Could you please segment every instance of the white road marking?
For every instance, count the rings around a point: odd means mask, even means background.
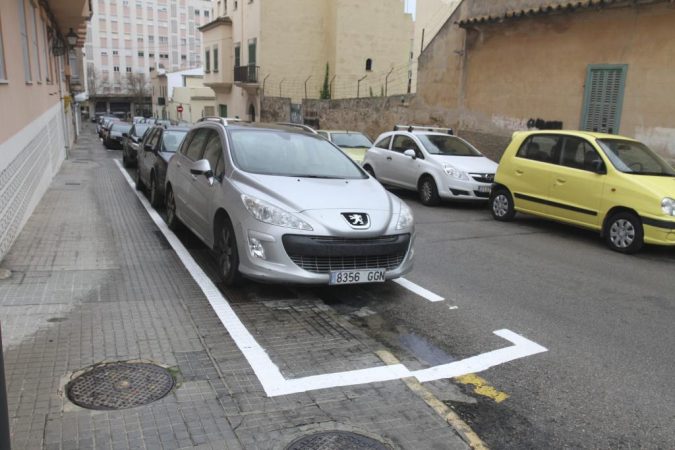
[[[421,382],[430,381],[478,372],[502,363],[547,351],[547,349],[509,330],[500,330],[493,333],[512,342],[512,346],[486,353],[448,364],[415,371],[411,371],[402,364],[380,366],[350,371],[324,374],[293,379],[286,379],[267,353],[257,342],[238,317],[226,299],[192,257],[177,237],[168,227],[141,192],[134,190],[141,203],[170,244],[185,267],[199,286],[229,334],[252,368],[268,397],[270,397],[330,388],[394,380],[414,376]],[[115,162],[130,186],[134,189],[134,182],[116,158]]]
[[[450,306],[449,309],[452,310],[457,310],[458,308],[458,306]]]
[[[437,302],[444,301],[444,298],[404,278],[400,278],[392,280],[396,283],[416,294],[432,302]]]

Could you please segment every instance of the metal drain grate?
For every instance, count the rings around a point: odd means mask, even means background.
[[[112,363],[99,366],[81,375],[70,382],[66,387],[67,396],[73,403],[84,408],[99,410],[113,410],[130,408],[151,403],[164,397],[170,392],[174,385],[174,379],[168,371],[161,367],[152,364],[142,363]]]
[[[375,439],[351,432],[337,431],[331,431],[329,432],[322,432],[309,435],[299,438],[287,446],[285,450],[391,450],[390,447]]]

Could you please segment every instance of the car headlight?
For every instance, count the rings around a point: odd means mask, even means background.
[[[294,215],[259,199],[242,195],[242,200],[246,208],[252,215],[256,219],[264,223],[282,227],[310,231],[314,229],[306,222]]]
[[[398,230],[409,228],[413,225],[414,219],[411,209],[403,202],[401,202],[401,208],[396,228]]]
[[[447,174],[455,178],[462,180],[468,180],[468,176],[463,172],[457,168],[453,166],[448,164],[443,164],[443,168]]]
[[[663,212],[668,215],[675,216],[675,200],[671,198],[664,198],[661,203],[661,207]]]

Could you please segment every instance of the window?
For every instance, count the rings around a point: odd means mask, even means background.
[[[210,50],[207,49],[205,52],[205,72],[208,73],[210,72]]]
[[[366,71],[372,71],[372,63],[373,63],[372,59],[368,58],[366,61],[365,68]]]
[[[236,0],[234,1],[234,5],[233,9],[236,10],[237,10],[238,6],[238,1]]]
[[[553,163],[557,163],[559,155],[563,142],[563,137],[558,135],[534,135],[529,138],[523,143],[516,156],[527,159],[544,162]]]
[[[119,54],[118,50],[113,50],[112,53],[113,56],[118,55],[119,55]]]
[[[593,167],[593,162],[601,159],[595,149],[586,140],[568,135],[564,140],[561,157],[561,165],[577,169],[591,171],[596,171]]]
[[[381,140],[375,144],[376,147],[384,149],[389,149],[391,140],[393,138],[390,136],[387,137]]]
[[[207,139],[210,135],[211,130],[205,129],[198,129],[195,133],[192,139],[187,147],[186,156],[193,161],[197,161],[202,159],[204,145]]]
[[[0,80],[6,80],[7,78],[5,65],[4,58],[4,46],[2,36],[2,31],[1,22],[0,24]]]
[[[240,45],[238,42],[236,45],[235,43],[234,54],[234,63],[235,67],[240,67],[241,65],[241,50]]]
[[[200,16],[200,10],[196,9],[194,11],[194,15],[196,16]]]
[[[42,24],[43,44],[44,59],[45,65],[45,78],[47,83],[51,83],[52,79],[52,63],[49,57],[49,51],[48,36],[45,22],[43,20]],[[88,55],[93,55],[93,52],[87,51]],[[2,50],[0,49],[0,59],[2,55]],[[1,37],[0,35],[0,46],[2,46]],[[0,60],[0,65],[3,63]],[[0,74],[0,78],[2,78],[1,73]],[[0,34],[1,36],[1,29]]]
[[[126,71],[127,73],[131,73],[132,72],[132,68],[130,67],[126,67]]]
[[[187,60],[187,56],[185,55],[181,55],[181,60]]]
[[[154,58],[155,56],[155,54],[154,53],[150,53],[148,54],[149,58]]]
[[[27,27],[25,9],[25,5],[24,0],[18,0],[19,18],[19,22],[21,41],[23,55],[24,73],[25,80],[28,84],[32,82],[32,78],[30,61],[29,48],[29,43],[27,31]]]
[[[42,82],[42,72],[39,53],[38,36],[38,21],[37,23],[38,14],[36,12],[37,7],[31,3],[31,10],[33,30],[33,62],[37,70],[37,78],[38,82]]]
[[[417,145],[414,140],[410,137],[405,135],[396,135],[393,140],[393,144],[392,145],[391,150],[397,152],[402,153],[410,149],[414,150],[419,156],[421,153]]]
[[[150,43],[154,43],[154,35],[148,35],[148,42]]]
[[[138,57],[144,57],[144,51],[139,51],[138,53]]]
[[[216,46],[214,46],[213,51],[213,72],[218,72],[219,63],[218,56],[218,47]]]
[[[590,65],[587,70],[582,119],[580,129],[589,131],[611,133],[619,133],[624,90],[628,65]]]
[[[251,67],[256,65],[256,59],[257,39],[255,38],[248,40],[248,63]]]
[[[228,109],[226,104],[219,104],[219,113],[220,117],[228,117]]]
[[[113,72],[120,72],[120,70],[119,66],[113,66]]]
[[[205,18],[209,18],[209,11],[207,10],[204,11],[204,16]]]
[[[222,146],[219,134],[214,130],[209,130],[209,137],[205,147],[204,152],[202,159],[207,159],[209,162],[212,169],[215,169],[219,158],[222,153]]]

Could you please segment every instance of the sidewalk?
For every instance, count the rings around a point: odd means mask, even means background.
[[[13,449],[182,449],[281,449],[306,433],[331,430],[351,431],[379,439],[393,448],[416,449],[468,448],[455,431],[401,380],[327,389],[268,398],[256,376],[217,317],[199,287],[159,231],[114,163],[120,151],[105,151],[89,126],[86,130],[0,267],[12,270],[12,278],[0,282],[0,310]],[[251,333],[256,335],[286,376],[295,377],[326,370],[348,370],[367,364],[382,364],[374,353],[381,347],[317,299],[284,294],[286,289],[255,286],[236,292],[231,305]],[[143,406],[118,410],[88,410],[75,405],[64,395],[64,386],[79,372],[96,364],[119,361],[146,361],[166,367],[176,380],[176,386],[166,397]]]

